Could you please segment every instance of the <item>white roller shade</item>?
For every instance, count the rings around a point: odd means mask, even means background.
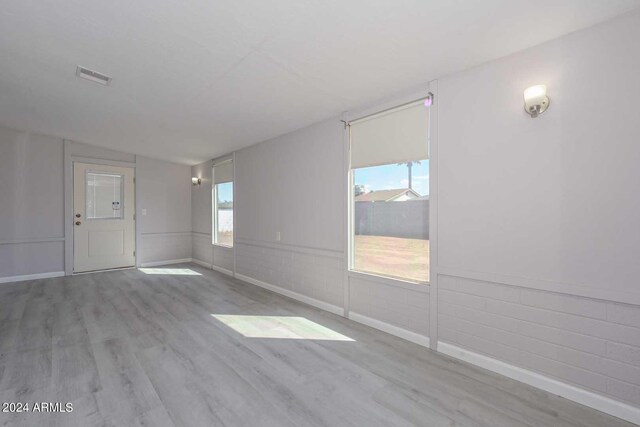
[[[213,169],[214,175],[214,183],[216,184],[229,182],[233,182],[233,161],[226,161],[219,164],[215,164]]]
[[[428,159],[428,136],[427,132],[428,124],[428,108],[420,101],[357,120],[350,122],[351,168],[358,168],[410,161]]]

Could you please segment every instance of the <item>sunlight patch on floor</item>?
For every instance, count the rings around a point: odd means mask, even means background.
[[[146,274],[155,275],[196,275],[200,276],[201,274],[197,272],[187,268],[139,268],[139,272],[140,271]]]
[[[215,318],[244,336],[250,338],[304,339],[315,340],[354,341],[350,338],[314,322],[302,317],[284,316],[265,316],[243,315],[220,315],[212,314],[211,316]]]

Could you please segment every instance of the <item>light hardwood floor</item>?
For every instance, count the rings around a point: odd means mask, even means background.
[[[164,266],[168,269],[188,269],[201,275],[147,274],[135,269],[0,285],[0,402],[73,402],[72,413],[0,413],[0,425],[49,426],[361,426],[485,426],[489,427],[546,426],[628,426],[632,425],[569,401],[431,351],[411,343],[195,265]],[[286,316],[288,320],[279,324],[275,316]]]

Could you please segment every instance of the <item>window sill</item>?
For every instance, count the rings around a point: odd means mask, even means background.
[[[351,277],[383,284],[410,290],[425,293],[429,293],[429,282],[421,283],[394,278],[353,270],[348,270],[349,277]]]
[[[233,246],[231,245],[226,245],[218,243],[213,243],[213,246],[220,247],[220,248],[233,249]]]

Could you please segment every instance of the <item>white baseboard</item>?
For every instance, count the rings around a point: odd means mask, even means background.
[[[208,262],[193,258],[192,257],[191,262],[212,270],[217,271],[235,278],[233,271],[215,265]]]
[[[378,320],[353,312],[349,312],[348,318],[352,320],[404,339],[425,347],[429,348],[430,344],[430,338],[419,334],[390,324],[382,321]]]
[[[211,269],[212,269],[212,264],[198,259],[193,258],[192,257],[191,262],[206,268]]]
[[[222,273],[228,275],[232,277],[235,277],[234,272],[230,270],[212,264],[210,267],[211,269]]]
[[[236,274],[236,278],[294,299],[337,315],[344,316],[344,308],[318,300],[259,280],[245,275]],[[422,346],[429,348],[430,344],[429,338],[393,325],[355,313],[350,312],[348,318],[352,320],[380,330],[390,334],[407,340]]]
[[[640,408],[629,405],[624,403],[577,387],[516,366],[456,346],[445,342],[438,342],[437,351],[516,380],[584,405],[633,423],[640,424]]]
[[[205,261],[200,260],[195,258],[191,258],[191,262],[195,264],[197,264],[210,270],[214,270],[232,277],[236,277],[235,276],[232,271],[222,267],[218,267],[218,266]]]
[[[184,259],[177,259],[169,260],[157,261],[142,263],[141,262],[140,267],[144,268],[149,267],[161,266],[165,265],[183,263],[187,263],[192,262],[192,258],[186,258]]]
[[[16,282],[33,280],[49,278],[60,277],[65,275],[64,271],[58,271],[58,272],[36,273],[38,274],[22,275],[14,276],[0,277],[0,283],[9,283]]]
[[[236,274],[236,278],[255,285],[269,290],[310,305],[338,315],[343,316],[344,312],[343,308],[300,294],[296,292],[285,289],[244,275]]]
[[[222,267],[218,267],[217,265],[212,264],[209,262],[203,261],[195,258],[191,258],[191,262],[195,264],[197,264],[210,270],[214,270],[232,277],[236,277],[235,276],[232,271]]]

